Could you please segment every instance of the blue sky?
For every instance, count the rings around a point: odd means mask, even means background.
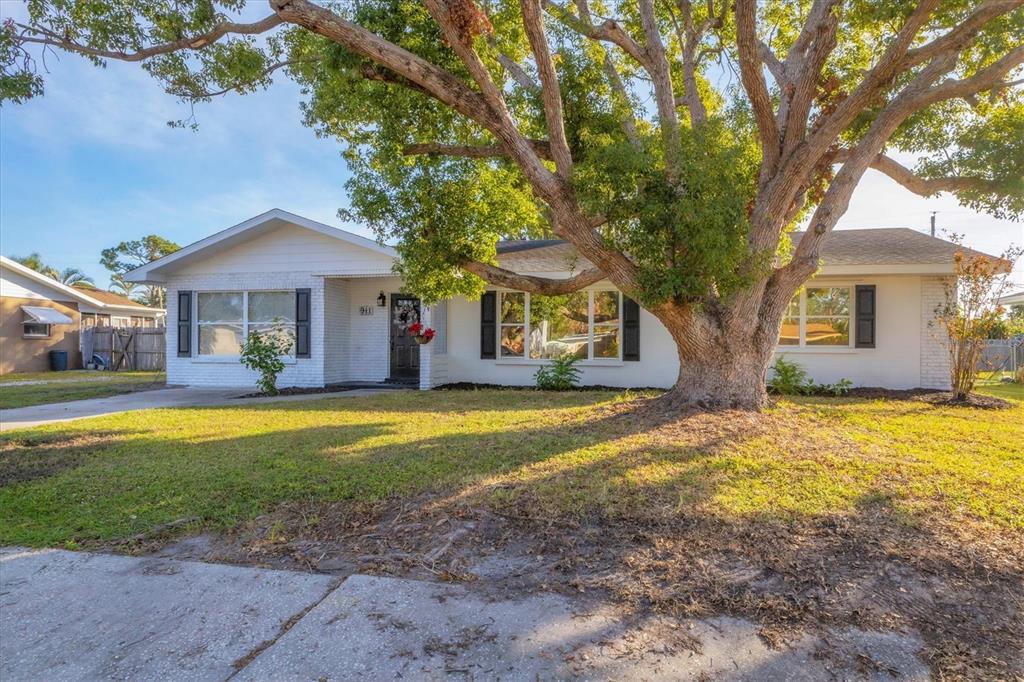
[[[107,273],[98,263],[100,249],[154,232],[184,245],[276,206],[372,237],[369,231],[357,225],[341,225],[335,213],[347,203],[343,185],[348,173],[336,142],[317,138],[301,121],[299,89],[283,76],[267,91],[245,96],[231,94],[196,108],[199,132],[168,128],[166,121],[188,117],[188,107],[165,95],[137,65],[110,63],[104,70],[70,54],[47,57],[46,95],[22,105],[5,105],[0,111],[0,253],[20,256],[36,250],[53,266],[81,268],[103,287],[108,283]],[[880,174],[871,172],[858,189],[840,228],[903,226],[927,230],[930,210],[938,210],[938,226],[965,234],[968,245],[994,254],[1024,239],[1023,224],[997,220],[961,207],[948,195],[926,200],[911,194]],[[1024,286],[1024,268],[1018,266],[1013,279]],[[2,16],[13,3],[3,2]]]

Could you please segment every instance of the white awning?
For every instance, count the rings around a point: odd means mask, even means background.
[[[72,324],[73,320],[68,316],[53,308],[22,305],[21,309],[27,316],[26,322],[45,324]]]

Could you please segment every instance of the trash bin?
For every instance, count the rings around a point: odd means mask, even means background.
[[[68,352],[60,350],[51,350],[49,353],[49,361],[51,371],[64,371],[68,369]]]

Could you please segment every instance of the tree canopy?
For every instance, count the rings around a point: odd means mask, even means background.
[[[154,234],[149,234],[137,240],[123,241],[113,247],[102,249],[100,263],[111,272],[112,289],[127,296],[131,296],[135,287],[124,279],[124,275],[131,270],[179,250],[180,246],[174,242]],[[165,303],[163,287],[147,285],[145,294],[138,297],[138,301],[146,305],[163,308]]]
[[[19,102],[43,92],[39,52],[57,48],[85,55],[98,64],[110,59],[138,62],[172,94],[190,103],[265,87],[283,72],[302,86],[304,124],[340,142],[351,169],[349,214],[397,243],[406,284],[429,301],[457,293],[477,295],[487,282],[545,294],[564,294],[604,278],[644,303],[671,331],[684,358],[750,340],[762,356],[777,337],[782,313],[794,291],[818,268],[821,242],[837,223],[867,168],[876,168],[918,195],[952,192],[964,205],[1013,219],[1024,213],[1024,102],[1020,78],[1024,54],[1024,0],[471,0],[361,0],[320,4],[304,0],[270,0],[254,22],[244,0],[30,0],[28,22],[8,22],[0,36],[0,97]],[[494,247],[500,238],[556,236],[571,242],[585,261],[568,281],[524,276],[497,267]],[[788,235],[801,220],[809,225],[798,245],[790,245]],[[900,162],[901,154],[920,159],[912,168]]]

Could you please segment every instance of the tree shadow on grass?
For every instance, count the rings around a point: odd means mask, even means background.
[[[40,434],[25,433],[3,440],[0,444],[0,487],[22,483],[50,477],[82,465],[93,455],[102,451],[118,440],[123,439],[129,432],[122,430],[112,430],[84,433],[68,430]]]
[[[756,512],[730,512],[720,497],[746,485],[757,492],[776,480],[773,462],[735,467],[729,456],[795,426],[783,415],[761,418],[696,414],[674,422],[624,410],[568,427],[557,425],[488,435],[489,441],[466,435],[409,442],[405,448],[370,447],[357,455],[375,467],[404,469],[413,461],[445,461],[444,467],[462,465],[463,481],[438,476],[434,490],[396,489],[375,500],[363,499],[332,503],[319,499],[295,500],[237,530],[231,538],[234,559],[264,561],[286,556],[307,569],[329,564],[363,572],[470,580],[473,587],[506,596],[545,590],[610,599],[637,619],[653,613],[682,619],[726,614],[756,621],[765,640],[778,645],[808,629],[855,627],[868,630],[920,632],[927,644],[926,659],[938,674],[978,678],[1024,674],[1018,655],[1024,645],[1024,546],[1018,531],[944,517],[942,500],[913,512],[889,489],[866,477],[821,503],[820,510],[762,500]],[[798,462],[778,479],[780,498],[813,492],[817,481]],[[790,453],[795,458],[858,456],[844,441],[817,440],[806,451]],[[481,456],[486,449],[511,447],[521,454],[502,460]],[[675,444],[644,440],[657,432]]]
[[[508,396],[461,396],[459,400],[434,404],[433,419],[452,419],[452,431],[417,431],[406,400],[368,400],[266,407],[279,421],[270,431],[237,437],[226,433],[196,441],[173,435],[137,436],[129,443],[104,445],[110,456],[60,475],[59,486],[39,478],[18,492],[42,500],[64,499],[71,507],[87,493],[91,501],[69,521],[63,514],[29,520],[55,530],[45,537],[101,540],[131,535],[186,515],[197,515],[206,529],[236,528],[216,542],[205,558],[325,570],[325,559],[349,570],[473,581],[473,588],[506,595],[545,589],[606,599],[639,618],[652,613],[674,618],[727,614],[757,621],[766,640],[777,642],[804,628],[853,626],[878,630],[917,629],[929,644],[929,660],[938,672],[978,677],[1022,674],[1012,654],[1024,645],[1020,607],[1024,600],[1024,553],[1019,532],[947,523],[938,504],[928,513],[909,513],[884,486],[863,483],[824,512],[760,501],[754,513],[730,512],[721,500],[732,488],[792,485],[803,470],[798,466],[773,479],[770,464],[735,466],[737,451],[753,458],[765,443],[801,427],[792,414],[656,414],[630,403],[596,407],[581,417],[572,399],[548,409],[545,421],[510,420],[485,433],[455,429],[462,414],[498,409]],[[827,466],[827,457],[858,456],[849,443],[800,433],[802,451],[789,452],[787,442],[774,443],[779,452]],[[297,411],[329,409],[367,413],[368,421],[306,428],[278,419]],[[588,394],[583,407],[606,399]],[[537,410],[537,404],[523,399],[520,408]],[[231,416],[211,409],[210,418]]]

